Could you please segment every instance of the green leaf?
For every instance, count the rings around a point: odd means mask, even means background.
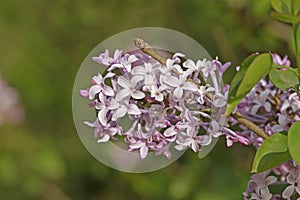
[[[293,0],[292,5],[293,13],[294,15],[298,15],[300,10],[300,0]]]
[[[273,17],[278,20],[282,22],[293,24],[297,24],[300,23],[300,15],[296,15],[281,13],[272,12],[271,15]]]
[[[273,69],[270,71],[269,76],[269,77],[275,86],[282,90],[286,90],[291,88],[295,88],[296,85],[300,83],[299,82],[297,75],[295,71],[289,68],[284,69],[286,70]]]
[[[291,0],[271,0],[271,4],[274,10],[275,10],[279,13],[291,13],[291,4],[292,4]]]
[[[271,54],[267,53],[263,53],[265,54],[252,55],[246,58],[242,63],[240,69],[234,77],[230,85],[229,95],[227,107],[226,111],[226,115],[229,115],[234,109],[237,105],[251,90],[258,82],[260,79],[267,75],[272,68],[273,61],[272,58]]]
[[[287,136],[283,133],[277,133],[266,139],[258,149],[255,156],[253,163],[251,172],[254,173],[258,173],[262,172],[279,165],[280,164],[289,160],[290,159],[290,155],[288,151],[287,138]]]
[[[291,126],[288,132],[288,146],[292,159],[296,161],[298,165],[299,163],[300,165],[300,121],[297,121]]]

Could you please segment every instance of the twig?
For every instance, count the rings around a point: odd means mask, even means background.
[[[237,120],[239,122],[245,126],[249,129],[251,130],[259,136],[265,139],[267,139],[269,136],[261,129],[255,124],[244,117],[241,113],[237,112],[236,113],[232,113],[231,116]]]
[[[166,59],[161,56],[146,42],[142,39],[140,38],[135,38],[134,40],[135,46],[139,48],[141,50],[146,54],[150,56],[159,62],[164,65],[166,65]]]
[[[159,62],[164,65],[166,64],[166,59],[164,58],[160,55],[146,42],[144,40],[140,38],[133,39],[136,46],[137,47],[146,54],[150,56]],[[237,120],[237,121],[245,126],[251,130],[256,134],[261,137],[265,139],[269,137],[266,133],[255,124],[247,119],[240,113],[235,113],[230,115]],[[194,83],[199,87],[199,83],[198,85],[194,80],[189,78],[188,81],[190,81]],[[174,74],[180,75],[180,74],[177,70],[172,72],[176,73]],[[209,94],[205,95],[210,99],[212,99],[211,95]]]

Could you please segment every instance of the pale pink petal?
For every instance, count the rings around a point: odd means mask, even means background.
[[[99,75],[93,77],[92,80],[95,84],[101,84],[103,79],[103,78],[101,74],[97,74]]]
[[[144,75],[145,73],[145,68],[142,66],[137,66],[132,69],[132,74],[137,75]]]
[[[103,88],[99,85],[93,85],[89,90],[89,99],[94,99],[95,95],[101,91],[102,89]]]
[[[120,105],[115,99],[112,99],[110,102],[109,106],[108,107],[109,110],[113,110],[117,109]]]
[[[153,75],[149,74],[147,74],[145,75],[144,84],[147,85],[153,84],[154,80]]]
[[[123,87],[124,88],[130,88],[131,86],[129,81],[122,76],[120,76],[117,81],[119,85]]]
[[[102,138],[97,141],[99,143],[101,143],[109,141],[110,137],[109,135],[105,134]]]
[[[112,121],[116,121],[118,119],[124,117],[127,112],[127,108],[124,106],[119,107],[115,112],[114,112],[112,117]]]
[[[144,144],[144,142],[143,142],[139,140],[140,141],[138,141],[135,143],[129,145],[129,148],[132,149],[136,149],[141,148]]]
[[[128,58],[128,62],[131,63],[132,63],[138,60],[138,58],[134,55],[130,55]]]
[[[201,145],[206,146],[210,144],[212,140],[212,137],[209,135],[201,135],[203,136],[198,136],[197,140]]]
[[[81,96],[86,98],[87,97],[89,96],[89,90],[87,89],[83,90],[80,90],[80,94]]]
[[[143,80],[143,77],[141,76],[134,76],[134,78],[133,76],[131,80],[130,83],[131,81],[131,86],[133,87],[137,86],[136,85],[139,81]]]
[[[197,70],[196,69],[196,66],[194,61],[190,59],[188,59],[183,63],[183,67],[191,69],[193,71]]]
[[[277,178],[273,176],[270,176],[265,179],[265,184],[268,185],[275,183],[277,180]]]
[[[194,152],[199,152],[200,149],[198,143],[195,141],[194,140],[191,144],[191,147]]]
[[[287,187],[286,187],[282,194],[282,197],[287,199],[291,197],[295,189],[296,188],[292,185],[291,185]]]
[[[197,91],[198,89],[198,87],[195,83],[188,81],[184,83],[182,87],[184,90]]]
[[[268,112],[272,111],[271,110],[271,104],[268,102],[267,101],[264,105],[265,110]]]
[[[182,99],[181,98],[183,94],[183,89],[181,87],[177,87],[174,91],[174,96],[176,100]]]
[[[261,106],[259,105],[254,105],[251,110],[252,115],[253,114],[256,114],[258,110]]]
[[[116,73],[109,72],[105,75],[104,79],[111,78],[116,75],[114,74]]]
[[[171,137],[177,134],[177,131],[175,131],[175,127],[173,126],[171,127],[170,127],[164,131],[163,135],[167,137]]]
[[[140,155],[141,159],[147,158],[146,157],[148,153],[148,147],[144,144],[140,149]]]
[[[114,90],[110,87],[106,85],[103,85],[103,90],[102,91],[105,95],[110,96],[114,96]]]
[[[106,116],[107,112],[107,108],[104,108],[98,112],[98,118],[101,124],[104,126],[107,124],[107,117]]]
[[[155,100],[157,101],[161,101],[159,102],[163,101],[164,97],[165,96],[161,93],[159,93],[155,95]]]
[[[137,105],[133,104],[129,104],[128,109],[128,114],[133,115],[140,115],[141,113],[141,112],[138,107]]]
[[[136,91],[132,91],[131,94],[131,96],[135,99],[141,99],[145,97],[145,94],[143,92],[135,90]]]
[[[177,78],[172,76],[167,76],[169,77],[163,77],[163,81],[167,84],[173,87],[179,87],[180,83],[178,79]]]
[[[126,97],[130,95],[130,93],[131,93],[129,89],[125,88],[126,89],[123,89],[116,94],[116,100],[119,101],[120,101]]]

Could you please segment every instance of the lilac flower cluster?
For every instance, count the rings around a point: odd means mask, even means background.
[[[289,127],[295,122],[300,120],[300,100],[296,93],[291,90],[286,91],[282,91],[274,86],[271,82],[263,78],[242,101],[238,106],[236,110],[244,115],[248,119],[256,124],[269,135],[284,131],[288,131]],[[262,173],[252,175],[245,193],[244,194],[244,199],[288,199],[300,195],[300,167],[295,163],[291,161],[284,163],[277,167]],[[263,139],[241,125],[239,126],[241,130],[235,131],[240,135],[246,137],[249,141],[252,144],[257,148],[262,144]],[[290,62],[286,56],[282,59],[277,54],[273,54],[273,60],[275,64],[285,66],[290,66]],[[282,185],[287,187],[280,194],[271,194],[269,187],[273,185]],[[233,118],[232,117],[230,120],[231,125],[238,123]]]
[[[195,61],[186,58],[182,53],[175,53],[171,59],[167,59],[164,65],[146,55],[135,52],[122,54],[121,50],[116,50],[113,57],[109,57],[109,50],[92,59],[107,68],[103,75],[99,74],[92,78],[93,86],[80,91],[81,96],[88,98],[91,106],[96,110],[98,116],[94,122],[84,122],[89,126],[94,128],[95,136],[99,143],[122,138],[129,146],[128,151],[139,151],[141,159],[145,158],[150,150],[157,155],[164,154],[167,158],[171,157],[170,149],[174,143],[175,149],[180,151],[189,148],[196,152],[200,151],[202,146],[210,145],[213,137],[225,135],[229,140],[245,144],[249,143],[247,138],[238,135],[227,126],[227,122],[223,114],[226,108],[228,87],[222,85],[222,76],[225,70],[229,67],[230,63],[223,64],[217,59],[210,61],[206,59]],[[132,121],[131,126],[128,130],[124,130],[120,123],[126,117]]]
[[[1,92],[0,99],[0,125],[1,125],[7,121],[14,124],[18,123],[22,121],[24,117],[24,111],[21,105],[20,104],[17,92],[14,88],[10,87],[4,78],[3,78],[0,73],[0,94]]]

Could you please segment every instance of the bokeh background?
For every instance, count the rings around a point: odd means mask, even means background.
[[[59,199],[124,200],[135,199],[150,200],[187,199],[194,200],[199,199],[230,200],[241,199],[248,180],[255,148],[236,145],[232,148],[227,148],[224,139],[220,139],[215,149],[205,159],[198,159],[197,154],[188,152],[176,162],[165,168],[158,171],[144,174],[127,174],[106,167],[91,156],[82,144],[74,127],[71,107],[72,87],[78,68],[87,54],[102,41],[115,34],[131,28],[150,26],[170,28],[188,35],[200,43],[213,57],[218,56],[222,62],[230,61],[236,66],[250,53],[267,51],[278,52],[282,55],[289,53],[288,43],[290,34],[290,28],[273,20],[269,15],[271,8],[268,0],[189,0],[185,1],[175,0],[149,0],[119,0],[108,1],[100,0],[51,0],[12,0],[0,2],[0,72],[6,78],[10,85],[17,89],[26,114],[25,120],[19,125],[7,124],[0,126],[0,199]],[[233,69],[227,73],[227,81],[232,77]]]

